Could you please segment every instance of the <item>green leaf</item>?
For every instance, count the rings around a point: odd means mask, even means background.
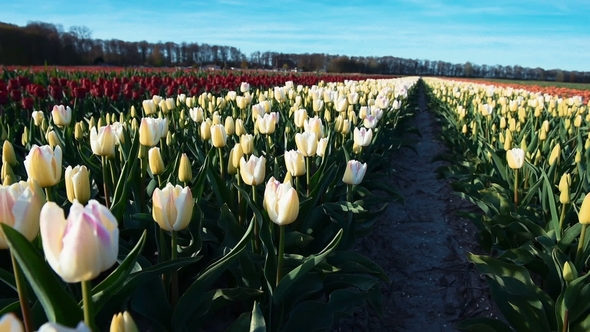
[[[56,276],[46,263],[44,258],[37,250],[22,234],[5,224],[1,224],[2,229],[11,251],[15,256],[22,270],[38,298],[42,306],[49,321],[59,323],[66,326],[76,326],[83,318],[82,311],[70,294],[65,291]]]
[[[340,230],[333,239],[326,247],[324,250],[317,255],[311,255],[305,259],[305,260],[302,264],[291,271],[283,277],[277,286],[273,295],[273,302],[276,304],[280,303],[288,293],[290,289],[300,278],[317,265],[337,247],[342,237],[343,231],[341,228]]]
[[[143,249],[146,240],[147,232],[144,230],[140,239],[133,249],[113,272],[99,284],[92,289],[92,296],[95,310],[99,311],[109,299],[123,287],[125,281],[131,272],[139,255]]]
[[[194,305],[195,299],[199,299],[207,290],[231,264],[247,246],[255,223],[250,223],[249,227],[238,244],[226,255],[206,268],[195,280],[178,301],[177,306],[173,314],[172,321],[173,330],[183,330],[188,320],[194,313]]]

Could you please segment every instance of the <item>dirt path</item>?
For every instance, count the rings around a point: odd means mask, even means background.
[[[409,149],[400,149],[391,164],[397,174],[389,182],[405,199],[405,205],[390,204],[386,213],[377,223],[371,234],[357,242],[356,250],[368,256],[382,266],[392,281],[391,285],[383,284],[384,306],[384,316],[382,321],[366,308],[357,313],[353,319],[339,323],[334,331],[455,331],[454,324],[466,318],[480,316],[495,317],[495,311],[486,292],[487,285],[465,258],[467,252],[480,252],[474,236],[475,229],[470,222],[455,216],[457,210],[470,209],[472,205],[453,195],[449,182],[436,178],[435,168],[442,166],[443,162],[432,162],[433,158],[445,150],[445,146],[439,139],[440,128],[427,108],[425,94],[421,91],[420,108],[411,123],[422,132],[422,138],[416,137],[416,153]]]

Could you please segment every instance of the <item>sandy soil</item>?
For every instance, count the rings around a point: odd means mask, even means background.
[[[409,149],[400,149],[393,158],[392,165],[397,174],[388,181],[405,197],[405,204],[390,204],[387,211],[377,223],[370,235],[358,241],[355,250],[369,257],[384,268],[393,283],[381,285],[384,298],[384,312],[382,320],[369,308],[358,309],[353,318],[346,318],[337,324],[332,331],[456,331],[454,325],[463,319],[482,316],[495,317],[498,313],[490,299],[485,280],[465,258],[467,252],[481,252],[474,236],[477,230],[469,221],[455,216],[458,210],[476,210],[471,204],[454,195],[452,189],[446,180],[437,179],[435,171],[443,162],[431,162],[433,158],[445,150],[445,146],[439,139],[440,128],[432,114],[428,111],[424,93],[420,94],[420,110],[414,117],[412,125],[420,130],[422,137],[416,137],[416,153]]]

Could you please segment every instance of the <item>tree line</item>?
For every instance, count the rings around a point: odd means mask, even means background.
[[[264,52],[256,51],[247,56],[236,47],[221,45],[211,45],[204,43],[182,43],[166,42],[150,43],[146,41],[131,42],[114,39],[107,40],[93,39],[90,29],[83,26],[73,26],[67,31],[60,25],[42,22],[29,22],[25,27],[0,22],[0,65],[97,65],[167,67],[177,66],[188,67],[200,67],[211,65],[223,68],[278,69],[310,71],[322,71],[338,73],[352,73],[373,74],[495,78],[525,80],[541,80],[567,82],[590,83],[590,72],[570,71],[505,65],[480,65],[469,63],[457,64],[441,61],[402,58],[391,56],[375,57],[371,56],[363,57],[317,53],[289,54],[268,51]]]

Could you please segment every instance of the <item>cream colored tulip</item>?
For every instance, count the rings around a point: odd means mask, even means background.
[[[286,168],[289,173],[294,177],[304,175],[306,172],[304,154],[299,151],[295,150],[292,150],[285,152],[284,157]]]
[[[54,186],[61,180],[62,174],[62,150],[58,145],[53,150],[49,145],[41,146],[33,145],[33,146],[26,157],[24,162],[27,174],[29,178],[35,180],[43,188]]]
[[[72,111],[70,107],[69,106],[65,107],[62,105],[55,105],[52,111],[52,115],[53,121],[56,125],[61,127],[70,124],[72,117]]]
[[[243,156],[240,162],[240,174],[243,181],[248,185],[255,186],[259,184],[263,183],[265,175],[266,159],[263,157],[265,156],[257,157],[251,154],[247,162]]]
[[[97,133],[96,127],[93,127],[90,132],[90,141],[92,150],[95,155],[100,156],[113,157],[115,154],[115,148],[117,140],[118,139],[111,126],[112,125],[108,125],[99,128]]]
[[[68,200],[72,203],[77,200],[82,204],[86,204],[90,198],[91,194],[89,172],[88,174],[88,169],[84,166],[77,165],[73,168],[70,166],[67,167],[65,171],[65,176],[66,192]]]
[[[271,220],[278,225],[283,226],[293,223],[297,218],[299,211],[299,200],[297,192],[292,186],[290,182],[282,183],[282,184],[273,177],[270,178],[266,185],[264,195],[263,205]]]
[[[179,185],[174,186],[169,182],[164,189],[155,188],[152,197],[153,205],[152,214],[153,218],[161,228],[167,231],[179,231],[188,227],[192,217],[193,208],[195,203],[193,199],[192,193],[189,187],[182,187]]]
[[[298,150],[306,157],[310,157],[315,155],[317,150],[317,145],[318,139],[315,132],[310,132],[306,131],[302,133],[297,133],[295,136],[296,145]]]
[[[9,225],[23,235],[27,240],[32,241],[37,235],[39,231],[39,217],[41,209],[45,201],[45,196],[40,186],[32,179],[27,182],[23,181],[7,186],[0,186],[0,222]],[[0,249],[7,249],[8,245],[3,233],[0,231]]]
[[[506,154],[508,165],[511,169],[519,169],[524,165],[525,157],[525,153],[523,149],[518,148],[514,148],[507,151]]]
[[[357,185],[361,183],[365,175],[367,168],[367,164],[365,163],[363,164],[356,160],[350,160],[347,165],[342,181],[347,184],[353,185]]]

